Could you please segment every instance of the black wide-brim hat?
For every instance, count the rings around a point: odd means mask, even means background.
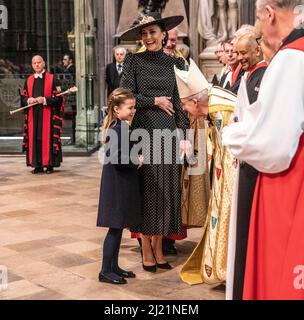
[[[121,34],[120,37],[121,40],[129,41],[133,41],[140,40],[141,38],[141,33],[142,29],[151,25],[155,25],[155,24],[163,26],[167,31],[171,30],[177,26],[184,20],[184,16],[172,16],[164,18],[161,18],[160,14],[156,13],[151,13],[153,14],[144,15],[146,14],[140,14],[136,21],[134,22],[133,26]]]

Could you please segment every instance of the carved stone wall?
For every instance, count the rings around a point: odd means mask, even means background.
[[[198,42],[205,47],[203,51],[198,45],[193,49],[200,49],[199,60],[199,64],[201,69],[208,80],[211,81],[214,75],[219,75],[222,69],[223,65],[219,63],[217,58],[214,53],[215,49],[215,45],[221,40],[219,39],[215,39],[209,42],[212,44],[208,47],[208,42],[199,35],[198,38],[199,38]],[[238,27],[244,24],[248,24],[255,25],[255,1],[251,0],[238,0],[237,2],[239,14],[238,15]],[[201,4],[206,2],[211,3],[214,5],[213,9],[215,13],[218,8],[215,0],[202,0]],[[226,5],[227,15],[227,20],[229,16],[228,13],[229,8]]]
[[[241,0],[240,3],[240,23],[241,25],[245,24],[249,24],[253,25],[255,24],[256,16],[255,18],[256,12],[255,1],[249,0]]]

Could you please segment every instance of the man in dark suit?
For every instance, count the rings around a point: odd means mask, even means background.
[[[125,48],[121,47],[115,47],[113,50],[114,55],[115,59],[115,62],[108,64],[106,68],[106,74],[107,92],[108,97],[115,89],[119,87],[123,69],[123,64],[127,53]]]
[[[64,73],[68,73],[74,75],[75,77],[76,71],[75,66],[73,62],[73,58],[71,53],[68,53],[64,54],[62,62],[63,62],[64,69]]]
[[[73,56],[71,53],[67,53],[65,54],[64,54],[62,62],[63,62],[64,69],[63,74],[64,72],[64,79],[62,85],[64,91],[76,85],[76,68],[73,62]],[[77,112],[76,99],[76,94],[71,94],[65,97],[65,108],[66,106],[65,117],[72,120],[72,125],[71,140],[67,143],[70,144],[74,144],[75,142],[76,128],[76,116]]]

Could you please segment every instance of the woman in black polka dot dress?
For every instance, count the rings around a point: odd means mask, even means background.
[[[173,162],[164,165],[164,155],[159,164],[152,164],[153,155],[152,151],[153,143],[152,135],[154,129],[167,129],[173,131],[179,128],[184,132],[189,126],[187,115],[182,110],[174,73],[174,64],[181,70],[184,66],[183,58],[176,58],[163,53],[163,47],[166,43],[168,35],[167,31],[175,27],[184,19],[180,16],[170,17],[162,19],[158,16],[141,16],[137,25],[126,32],[120,37],[125,40],[141,39],[146,47],[146,52],[128,55],[124,64],[124,69],[121,83],[122,87],[130,89],[136,97],[137,103],[137,111],[132,124],[132,129],[145,129],[149,134],[150,140],[149,144],[151,164],[145,164],[141,170],[141,183],[143,210],[143,222],[140,228],[132,231],[142,233],[143,268],[147,271],[154,272],[159,268],[170,269],[170,265],[165,261],[162,250],[162,237],[174,234],[182,234],[181,204],[181,186],[180,181],[181,165],[176,162],[176,148],[171,148]],[[168,152],[163,143],[161,145],[162,152]],[[150,242],[152,235],[152,248]],[[148,159],[144,152],[145,160]]]

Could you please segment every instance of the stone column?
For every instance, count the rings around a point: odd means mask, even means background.
[[[189,30],[190,48],[190,52],[193,59],[197,64],[199,61],[199,55],[200,51],[199,40],[200,37],[198,31],[198,0],[191,0],[189,6],[189,18],[190,16],[189,23],[190,23]]]
[[[106,105],[106,94],[105,73],[105,69],[107,64],[113,62],[113,47],[116,45],[114,36],[116,32],[116,8],[115,6],[116,2],[112,0],[103,0],[103,4],[100,8],[99,21],[103,21],[103,27],[99,29],[98,37],[99,41],[98,45],[99,59],[99,64],[100,86],[100,95],[101,107]]]
[[[99,85],[100,105],[101,107],[105,105],[105,83],[104,79],[105,71],[105,55],[106,57],[105,51],[107,50],[106,45],[105,31],[107,22],[105,18],[105,2],[103,1],[98,1],[98,28],[97,33],[98,31],[97,38],[98,38],[97,51],[98,67]]]
[[[122,4],[121,13],[119,19],[119,21],[116,32],[118,35],[130,27],[138,16],[138,12],[139,12],[138,8],[138,4],[137,0],[123,0]]]
[[[184,18],[183,22],[179,25],[178,24],[178,29],[180,34],[183,34],[184,37],[187,37],[189,33],[188,17],[187,16],[185,5],[183,0],[170,0],[166,5],[162,13],[162,17],[164,18],[170,16],[176,15],[180,15],[184,16]]]
[[[115,10],[115,1],[111,0],[104,0],[104,36],[105,54],[104,58],[105,64],[109,63],[113,61],[113,55],[112,50],[115,45],[115,40],[114,36],[116,32]]]
[[[104,5],[103,1],[91,0],[75,0],[74,4],[75,18],[75,43],[76,79],[76,83],[78,88],[77,97],[76,137],[76,147],[85,148],[89,145],[95,144],[94,136],[95,126],[98,121],[98,114],[97,105],[99,101],[103,104],[104,98],[104,46]],[[97,74],[98,79],[92,78],[90,74]],[[98,22],[98,31],[95,27],[95,18]],[[94,95],[94,106],[93,104],[92,95]],[[99,36],[96,38],[96,30]],[[94,91],[93,93],[93,80],[94,82]],[[98,37],[98,43],[95,42]],[[88,113],[91,116],[88,118]]]
[[[102,1],[98,1],[98,8],[97,6],[98,14],[98,37],[97,50],[98,66],[99,88],[100,108],[105,107],[107,102],[106,95],[105,73],[105,69],[107,64],[113,62],[113,54],[112,50],[115,45],[115,40],[114,36],[116,31],[116,5],[115,7],[116,1],[110,0],[106,0]],[[99,110],[102,112],[102,109]]]
[[[247,24],[249,24],[254,25],[255,23],[256,18],[255,17],[255,1],[253,1],[239,0],[240,21],[240,25]]]
[[[86,148],[87,144],[87,137],[86,102],[86,83],[84,77],[86,73],[86,62],[85,39],[86,25],[84,9],[86,0],[75,0],[74,4],[75,22],[75,59],[77,68],[76,69],[76,84],[78,88],[77,97],[77,106],[76,129],[76,146]]]

